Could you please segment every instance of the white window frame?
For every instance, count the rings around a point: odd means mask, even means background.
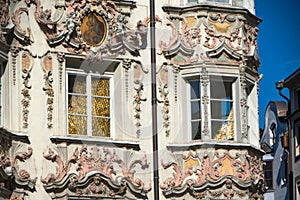
[[[192,76],[194,77],[189,77],[187,80],[186,88],[188,92],[187,91],[187,96],[189,101],[188,102],[188,109],[187,107],[188,115],[188,121],[189,121],[188,125],[188,129],[190,134],[188,135],[188,139],[194,141],[194,140],[192,137],[193,133],[192,132],[192,122],[197,120],[193,120],[191,115],[192,113],[191,107],[191,102],[196,101],[200,101],[200,121],[199,119],[201,126],[201,138],[202,140],[202,136],[203,118],[204,117],[203,110],[202,95],[203,93],[201,83],[200,76]],[[197,99],[191,99],[191,87],[190,82],[193,81],[199,81],[199,82],[200,99],[199,100]]]
[[[112,98],[113,80],[112,82],[113,77],[110,75],[101,75],[97,73],[89,72],[84,72],[83,70],[79,70],[71,68],[67,68],[66,73],[66,115],[67,135],[72,136],[91,137],[112,138],[114,137],[112,127],[113,127],[112,112],[112,105],[113,101]],[[83,75],[87,77],[86,82],[86,86],[87,90],[86,92],[87,100],[86,105],[87,103],[86,113],[87,111],[86,117],[87,115],[87,131],[86,135],[82,134],[70,134],[69,131],[69,122],[68,118],[69,114],[68,109],[68,105],[69,101],[68,96],[69,94],[73,94],[68,92],[69,86],[68,84],[69,74],[78,75]],[[102,136],[93,136],[92,133],[92,103],[91,99],[92,99],[91,89],[87,89],[91,87],[91,83],[92,77],[102,78],[109,79],[109,87],[110,95],[109,93],[110,111],[110,117],[106,117],[102,116],[104,118],[109,118],[110,120],[110,136],[106,137]],[[77,116],[81,116],[80,114]]]
[[[234,76],[221,75],[209,74],[209,79],[207,87],[207,95],[209,96],[208,103],[208,108],[207,112],[208,118],[208,124],[209,134],[210,138],[208,140],[214,140],[213,137],[212,126],[211,122],[212,122],[211,106],[211,101],[212,101],[210,93],[210,88],[211,78],[214,77],[220,77],[222,80],[222,77],[230,79],[232,79],[232,87],[231,85],[232,93],[232,101],[231,99],[233,111],[234,133],[234,139],[231,141],[237,141],[238,139],[237,130],[238,122],[239,122],[237,114],[239,109],[238,104],[238,97],[239,99],[238,93],[239,89],[236,84],[239,84],[238,77]],[[204,93],[200,78],[200,75],[194,75],[192,76],[188,76],[184,77],[186,81],[186,92],[188,100],[188,103],[186,107],[188,120],[188,140],[191,141],[196,141],[198,140],[193,140],[192,136],[192,132],[191,101],[191,95],[190,91],[191,91],[190,81],[197,80],[199,80],[200,86],[200,99],[201,105],[200,103],[201,115],[201,140],[206,140],[203,136],[202,133],[204,125],[205,118],[204,113],[204,106],[202,102],[202,97]]]

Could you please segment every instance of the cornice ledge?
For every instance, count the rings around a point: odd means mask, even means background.
[[[167,149],[173,151],[178,151],[193,150],[202,148],[214,148],[218,149],[222,148],[227,149],[243,149],[254,150],[261,154],[262,154],[266,153],[261,149],[251,144],[245,143],[234,142],[229,142],[211,141],[193,141],[189,143],[174,143],[166,145]]]
[[[109,138],[105,138],[87,137],[82,137],[62,136],[53,136],[51,137],[50,138],[51,142],[56,143],[66,143],[85,144],[102,145],[108,147],[117,147],[122,148],[124,147],[128,149],[139,150],[140,150],[140,143],[136,141],[116,140],[114,140]]]
[[[168,6],[170,5],[164,6],[162,7],[163,11],[169,14],[172,13],[177,13],[180,15],[184,13],[190,12],[194,12],[202,10],[208,10],[216,12],[229,12],[239,14],[247,15],[256,21],[257,25],[258,24],[263,20],[253,14],[247,9],[243,8],[229,7],[222,7],[213,5],[203,4],[195,4],[197,5],[178,6]]]
[[[29,138],[29,134],[21,132],[14,132],[6,129],[2,127],[0,127],[0,131],[1,135],[9,139],[14,140],[20,141],[25,143],[30,144]]]
[[[195,179],[187,179],[184,184],[183,184],[179,187],[173,188],[169,188],[163,191],[164,196],[168,197],[173,196],[179,195],[183,195],[190,191],[197,192],[202,192],[209,188],[220,188],[226,183],[228,179],[232,180],[232,182],[240,188],[246,189],[251,188],[252,184],[251,180],[243,181],[239,180],[237,177],[230,175],[226,175],[228,176],[223,176],[217,180],[213,180],[209,179],[203,184],[197,184]]]
[[[83,179],[79,180],[78,179],[78,175],[74,173],[69,174],[63,179],[59,182],[49,183],[47,183],[43,185],[45,189],[49,194],[49,192],[60,191],[65,191],[58,195],[59,196],[72,196],[72,194],[67,194],[68,192],[66,190],[70,189],[70,186],[75,188],[73,188],[74,192],[77,188],[87,188],[91,183],[91,182],[95,181],[95,177],[99,176],[98,178],[101,183],[103,183],[109,187],[112,191],[116,192],[115,197],[119,195],[124,195],[123,193],[127,190],[123,187],[128,187],[130,191],[134,194],[144,198],[147,196],[147,191],[137,187],[132,184],[131,181],[124,177],[117,177],[113,182],[110,177],[104,174],[100,171],[93,171],[88,173],[87,173],[85,177]]]

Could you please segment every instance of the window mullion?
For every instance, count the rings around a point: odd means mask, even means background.
[[[86,85],[87,89],[86,87],[87,95],[87,109],[86,107],[87,111],[87,134],[88,136],[92,136],[92,99],[91,95],[92,97],[91,90],[92,86],[91,81],[91,76],[89,73],[87,76],[86,82],[87,81]]]

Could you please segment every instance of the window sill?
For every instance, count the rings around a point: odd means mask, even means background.
[[[242,148],[249,149],[254,149],[262,153],[263,155],[265,152],[263,150],[251,144],[234,142],[224,142],[220,143],[220,141],[192,141],[188,143],[175,143],[169,144],[165,147],[168,147],[166,148],[172,151],[182,151],[191,149],[210,148],[219,148],[238,149]]]
[[[83,136],[79,137],[69,136],[53,136],[49,139],[54,143],[66,143],[85,144],[89,144],[100,145],[108,147],[117,147],[122,148],[124,147],[128,149],[139,150],[140,150],[140,146],[139,142],[133,141],[118,140],[114,140],[110,138],[103,138],[93,137]]]
[[[21,132],[14,132],[6,129],[2,127],[0,127],[0,131],[1,135],[3,135],[5,137],[9,138],[13,140],[21,141],[22,142],[30,144],[28,143],[30,143],[29,138],[29,134]]]

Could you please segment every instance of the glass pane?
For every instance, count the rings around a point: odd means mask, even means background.
[[[87,114],[86,110],[87,106],[87,103],[86,96],[81,96],[69,95],[68,98],[69,98],[68,111],[69,114]]]
[[[102,98],[98,97],[99,98],[92,98],[92,115],[97,116],[102,116],[109,117],[110,115],[110,99],[106,98]]]
[[[233,140],[234,138],[234,122],[232,121],[212,121],[211,123],[212,133],[212,137],[213,139],[222,140]]]
[[[201,108],[200,101],[192,101],[191,104],[191,119],[200,119],[201,117]]]
[[[110,89],[109,84],[109,79],[103,79],[95,77],[92,77],[92,95],[99,96],[106,96],[108,97],[110,92],[109,89]]]
[[[102,118],[95,118],[95,116],[92,120],[92,133],[93,131],[92,135],[95,136],[109,137],[110,135],[110,119]]]
[[[192,122],[192,139],[194,140],[201,139],[201,121],[195,121],[197,122]]]
[[[190,89],[191,89],[190,91],[191,95],[191,99],[200,99],[200,81],[196,80],[192,80],[194,81],[190,81]]]
[[[82,75],[70,74],[68,76],[68,93],[75,93],[82,94],[86,94],[86,76]]]
[[[221,77],[220,80],[211,80],[210,85],[211,91],[211,98],[220,99],[232,99],[232,83],[230,82],[223,81],[223,80]]]
[[[233,109],[232,107],[233,103],[228,101],[216,101],[212,100],[211,103],[211,113],[212,119],[232,120],[233,120]]]
[[[87,117],[83,116],[75,116],[69,115],[68,118],[68,129],[69,134],[76,134],[83,135],[87,135]]]

